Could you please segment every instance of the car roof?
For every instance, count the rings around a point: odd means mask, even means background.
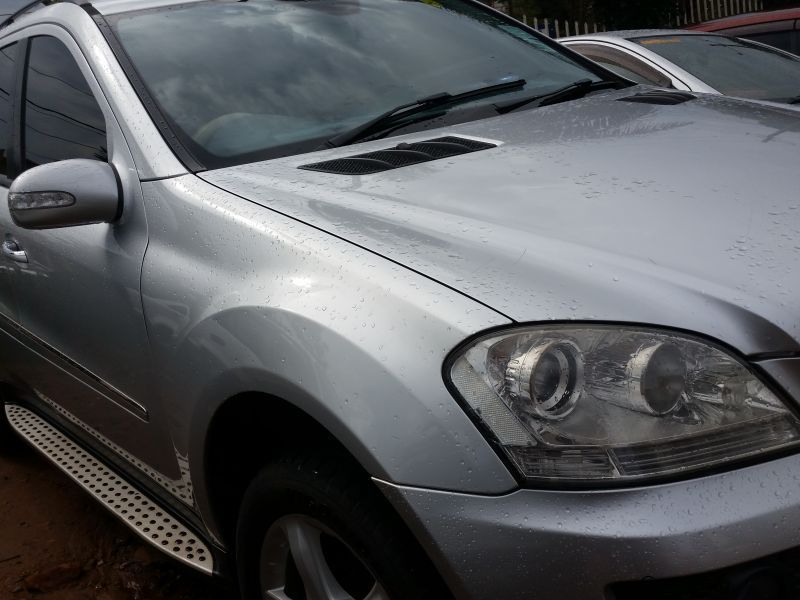
[[[751,25],[780,21],[796,19],[800,19],[800,8],[791,8],[765,12],[750,13],[712,20],[687,27],[697,31],[715,31]]]
[[[3,21],[18,11],[24,8],[31,3],[31,0],[3,0],[0,6],[0,21]]]
[[[96,0],[91,3],[94,8],[102,14],[107,15],[117,14],[126,12],[158,8],[175,5],[184,5],[204,1],[202,0]]]
[[[90,6],[103,14],[110,14],[180,4],[185,4],[201,0],[97,0],[91,3],[84,0],[0,0],[0,28],[6,27],[20,19],[36,13],[40,10],[58,3],[70,3],[86,7]]]
[[[36,13],[40,10],[51,6],[55,4],[78,4],[83,5],[85,0],[50,0],[49,2],[45,0],[0,0],[0,29],[8,27],[15,23],[20,19],[27,18],[28,15]]]
[[[673,36],[678,35],[707,35],[707,32],[701,31],[694,31],[675,29],[642,29],[638,30],[623,30],[602,32],[578,35],[560,38],[556,41],[562,42],[569,41],[590,40],[606,40],[611,41],[626,40],[644,37]]]

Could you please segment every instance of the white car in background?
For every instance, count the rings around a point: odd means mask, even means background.
[[[709,33],[675,30],[639,30],[607,32],[562,38],[557,41],[586,57],[635,82],[673,88],[685,91],[720,94],[764,102],[795,105],[800,104],[800,57],[757,42]]]

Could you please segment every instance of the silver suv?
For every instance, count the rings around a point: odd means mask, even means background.
[[[236,581],[242,598],[284,600],[759,598],[796,596],[800,526],[800,202],[797,191],[800,121],[796,112],[697,94],[634,85],[473,0],[103,0],[90,4],[43,2],[15,14],[0,27],[0,136],[3,197],[0,207],[0,368],[6,423],[145,539],[195,569]]]

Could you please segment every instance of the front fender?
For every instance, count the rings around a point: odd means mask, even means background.
[[[514,478],[444,386],[440,368],[450,350],[476,331],[509,322],[497,313],[433,281],[349,243],[227,193],[192,176],[145,184],[148,218],[159,224],[151,238],[145,261],[143,288],[146,319],[158,370],[159,387],[177,452],[188,458],[197,494],[202,495],[201,467],[207,426],[223,401],[242,392],[262,391],[294,404],[329,430],[372,475],[399,484],[486,494],[504,493],[516,486]]]

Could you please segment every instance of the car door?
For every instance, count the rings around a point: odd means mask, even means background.
[[[118,175],[123,201],[122,215],[117,222],[28,231],[4,220],[4,235],[10,235],[26,259],[14,281],[23,345],[33,353],[22,374],[36,399],[52,408],[150,476],[162,482],[181,480],[178,463],[154,394],[151,361],[140,293],[141,268],[148,238],[140,186],[130,152],[96,78],[78,46],[67,32],[55,26],[41,25],[25,41],[24,73],[17,128],[21,139],[20,171],[64,159],[85,158],[111,162]]]
[[[0,227],[6,229],[11,222],[7,204],[8,188],[11,182],[8,169],[8,155],[11,144],[12,98],[15,88],[16,63],[17,43],[3,45],[0,41],[0,102]],[[0,256],[0,317],[16,323],[17,319],[16,303],[13,295],[12,282],[17,271],[17,257],[14,253],[14,242],[10,237],[0,239]]]
[[[14,330],[18,325],[18,313],[13,283],[20,270],[19,255],[13,238],[10,232],[11,219],[7,202],[8,193],[12,175],[11,168],[13,150],[12,131],[13,98],[16,92],[18,42],[1,41],[0,46],[0,381],[10,381],[15,365],[20,361],[8,332]]]

